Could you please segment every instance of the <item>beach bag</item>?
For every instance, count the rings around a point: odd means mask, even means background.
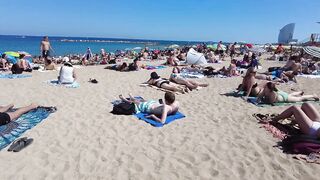
[[[131,115],[136,113],[135,109],[135,105],[134,103],[122,102],[121,103],[114,105],[113,110],[110,112],[117,115]]]
[[[289,136],[283,140],[280,144],[281,145],[284,152],[286,152],[296,154],[304,154],[308,155],[311,153],[319,153],[320,151],[320,141],[319,139],[315,139],[312,137],[304,135],[297,135],[293,136]]]

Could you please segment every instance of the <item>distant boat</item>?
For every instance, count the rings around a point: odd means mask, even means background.
[[[23,37],[23,39],[27,37],[25,36],[21,36],[22,39]]]

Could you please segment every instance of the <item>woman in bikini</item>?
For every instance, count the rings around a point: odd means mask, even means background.
[[[292,106],[290,107],[274,118],[271,120],[277,121],[289,118],[293,116],[295,121],[298,125],[300,130],[305,134],[315,137],[320,137],[320,115],[319,113],[313,105],[309,103],[303,103],[301,107],[296,106]]]
[[[121,100],[130,103],[134,103],[136,107],[136,112],[140,112],[149,114],[147,117],[162,123],[163,125],[166,121],[166,119],[168,115],[170,115],[174,114],[179,111],[178,110],[179,108],[179,104],[180,103],[175,100],[175,96],[174,94],[170,92],[166,92],[164,98],[164,105],[163,103],[152,100],[147,101],[143,100],[138,100],[134,98],[130,93],[129,96],[129,100],[125,98],[121,95],[119,97]]]
[[[160,77],[156,72],[152,72],[151,74],[151,78],[147,81],[147,84],[155,86],[159,88],[160,88],[171,91],[175,92],[179,92],[184,94],[185,93],[189,91],[188,88],[176,85],[168,80]]]
[[[194,81],[181,77],[180,73],[180,69],[178,67],[174,67],[171,76],[170,74],[170,78],[169,80],[177,84],[179,84],[187,86],[190,90],[197,89],[199,87],[206,87],[209,85],[205,83],[198,83]]]
[[[276,103],[291,103],[305,101],[319,101],[319,97],[316,95],[304,95],[304,92],[300,91],[301,92],[294,92],[290,94],[287,93],[277,89],[274,83],[272,82],[268,82],[265,87],[262,93],[259,94],[258,98],[258,102],[261,101],[271,104]]]
[[[245,97],[243,98],[247,98],[250,96],[256,97],[260,95],[262,92],[265,86],[265,83],[260,83],[262,84],[258,85],[255,80],[256,72],[255,68],[251,67],[247,70],[245,77],[244,75],[244,77],[242,83],[238,88],[238,94],[240,91],[244,91],[245,93]]]

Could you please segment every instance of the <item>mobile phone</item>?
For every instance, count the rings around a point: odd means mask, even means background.
[[[163,100],[161,99],[159,99],[159,103],[162,104],[163,104]]]

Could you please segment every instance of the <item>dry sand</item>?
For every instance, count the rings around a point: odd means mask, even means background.
[[[23,135],[34,138],[33,144],[18,153],[7,152],[4,148],[0,153],[0,159],[1,179],[122,179],[164,179],[254,179],[319,179],[320,174],[319,165],[307,163],[293,159],[274,146],[279,141],[261,127],[252,116],[253,113],[278,113],[286,107],[259,108],[251,104],[245,102],[240,98],[227,97],[218,94],[233,91],[241,81],[240,77],[223,79],[213,78],[204,78],[199,81],[208,82],[210,86],[186,95],[176,96],[181,105],[181,111],[188,117],[160,128],[156,128],[131,116],[116,116],[109,113],[112,108],[111,101],[116,99],[119,94],[127,94],[140,95],[147,99],[158,99],[163,97],[164,93],[147,87],[139,87],[139,84],[147,80],[151,71],[129,72],[117,72],[103,69],[104,65],[77,69],[79,81],[82,87],[75,89],[48,86],[44,81],[54,79],[59,72],[50,72],[46,73],[34,72],[32,78],[9,80],[0,78],[1,88],[0,98],[2,104],[14,103],[18,107],[27,105],[33,102],[43,105],[58,107],[58,111]],[[289,85],[281,85],[280,89],[288,91],[292,88],[304,90],[306,94],[318,93],[320,89],[319,79],[305,79],[299,78],[299,84]],[[169,77],[171,67],[156,71],[163,77]],[[99,84],[92,84],[87,82],[90,77],[99,80]],[[263,62],[265,71],[266,67],[279,64],[274,62]],[[214,64],[216,68],[224,64]]]

